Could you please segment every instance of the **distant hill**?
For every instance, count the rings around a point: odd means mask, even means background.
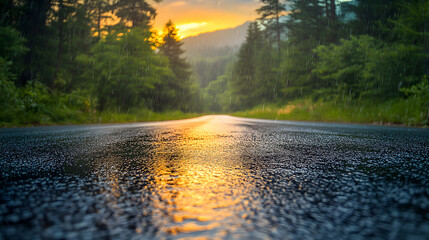
[[[213,57],[220,55],[225,55],[226,53],[235,52],[238,48],[245,40],[247,33],[247,29],[250,22],[246,22],[241,25],[234,28],[224,29],[211,32],[203,33],[195,36],[191,36],[183,39],[183,48],[185,51],[185,57],[192,61],[192,60],[200,58]]]

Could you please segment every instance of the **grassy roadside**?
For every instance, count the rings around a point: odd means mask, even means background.
[[[266,119],[309,121],[360,123],[383,125],[400,125],[409,126],[428,127],[428,110],[425,103],[407,99],[399,99],[390,101],[378,103],[369,101],[361,102],[354,101],[344,102],[324,102],[320,101],[316,102],[308,100],[296,100],[283,105],[260,105],[250,110],[232,113],[227,113],[231,116]],[[62,108],[54,108],[49,111],[40,111],[30,112],[25,115],[20,115],[11,117],[12,121],[0,121],[0,127],[15,127],[49,125],[91,124],[104,123],[125,123],[155,121],[173,120],[191,118],[209,114],[207,113],[184,113],[179,111],[155,112],[145,109],[134,110],[127,112],[122,112],[106,111],[99,113],[61,107]]]
[[[92,98],[88,92],[84,90],[77,90],[70,93],[63,93],[56,91],[52,92],[45,86],[38,81],[21,88],[17,88],[12,82],[0,78],[0,127],[15,127],[28,126],[51,125],[87,124],[98,123],[121,123],[151,121],[171,120],[189,118],[199,116],[204,114],[186,113],[178,111],[168,111],[160,113],[149,110],[142,103],[141,107],[136,107],[132,108],[127,111],[116,111],[112,108],[101,112],[96,110],[97,102],[95,98]]]
[[[174,111],[162,112],[162,113],[145,110],[147,111],[142,111],[135,113],[123,113],[103,112],[97,116],[96,122],[101,123],[123,123],[136,122],[159,121],[174,120],[192,118],[201,116],[206,114],[200,113],[184,113],[180,111]]]
[[[11,122],[0,122],[0,127],[4,128],[13,127],[38,126],[61,125],[84,124],[114,123],[129,123],[138,122],[157,121],[174,120],[192,118],[204,115],[205,114],[193,113],[184,113],[179,111],[155,112],[148,110],[139,110],[141,111],[129,112],[117,112],[107,111],[99,113],[92,113],[77,111],[70,111],[67,115],[60,118],[51,118],[48,116],[29,116],[29,118],[25,120],[19,120]]]
[[[247,111],[237,112],[230,115],[242,117],[268,119],[287,120],[310,121],[338,122],[376,124],[379,125],[398,125],[428,127],[428,109],[424,105],[411,100],[403,99],[389,101],[380,103],[366,101],[368,102],[343,102],[339,103],[329,102],[302,100],[293,101],[281,106],[271,105],[267,106],[263,105],[259,106]]]

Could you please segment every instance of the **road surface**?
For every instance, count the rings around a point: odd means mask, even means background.
[[[259,239],[429,239],[429,130],[421,129],[243,119],[227,116],[206,116],[194,119],[153,123],[75,126],[37,127],[0,130],[0,239]]]

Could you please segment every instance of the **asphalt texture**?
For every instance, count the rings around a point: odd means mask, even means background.
[[[6,129],[0,130],[0,239],[243,239],[429,239],[429,130],[422,129],[341,124],[312,123],[243,119],[227,116],[206,116],[187,120],[147,123],[103,125],[41,127]]]

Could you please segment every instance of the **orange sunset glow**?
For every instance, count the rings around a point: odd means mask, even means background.
[[[171,19],[175,24],[179,30],[179,34],[181,38],[189,36],[196,35],[200,33],[213,31],[221,29],[230,28],[240,25],[247,21],[256,19],[257,15],[255,11],[260,4],[254,0],[231,0],[227,1],[223,0],[211,0],[207,1],[199,0],[190,0],[186,1],[182,0],[165,0],[158,4],[154,3],[153,5],[157,10],[158,15],[154,21],[154,28],[160,32],[167,21]]]

